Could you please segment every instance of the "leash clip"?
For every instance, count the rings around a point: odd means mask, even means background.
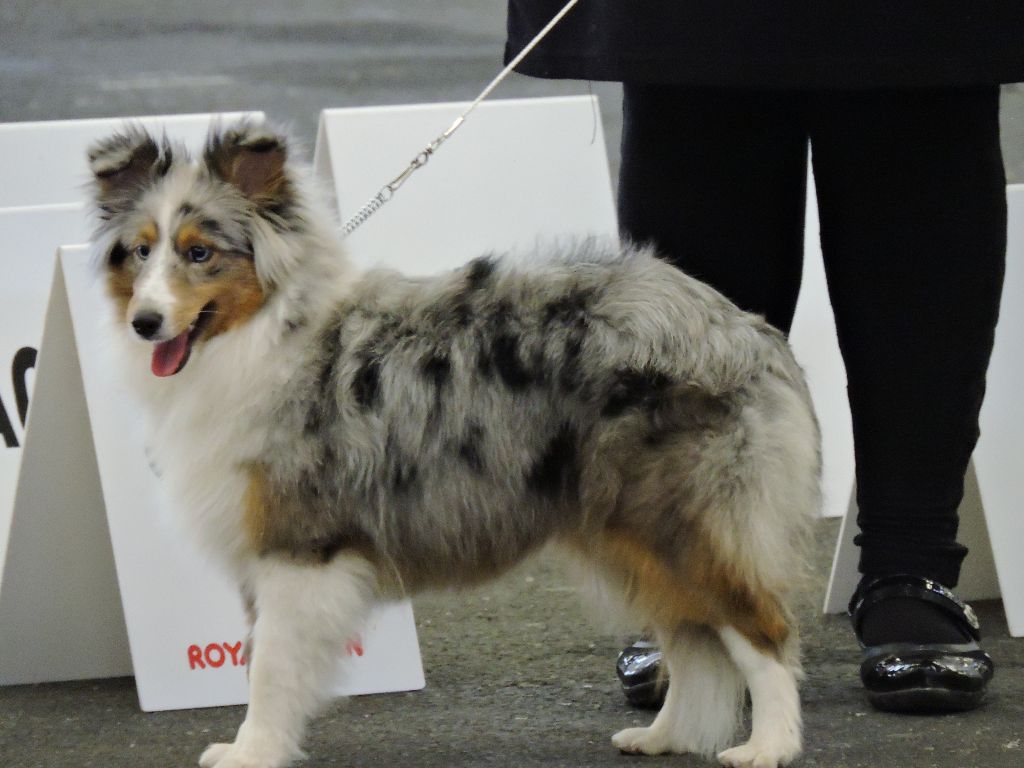
[[[408,165],[403,172],[384,187],[392,194],[397,191],[414,172],[426,165],[432,155],[441,142],[435,141],[418,154]]]

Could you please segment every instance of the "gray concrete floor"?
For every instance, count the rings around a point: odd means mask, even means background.
[[[0,122],[164,113],[262,109],[313,145],[318,111],[324,107],[471,99],[500,66],[504,0],[417,0],[324,0],[239,3],[235,0],[207,0],[157,4],[146,0],[1,0],[0,5]],[[434,595],[417,600],[416,608],[428,684],[424,692],[359,698],[333,706],[313,726],[309,747],[313,765],[485,766],[699,766],[707,763],[690,757],[636,758],[620,756],[607,741],[613,730],[651,718],[624,705],[611,666],[623,639],[593,627],[554,563],[540,558],[486,588],[459,595]],[[998,768],[1024,765],[1024,642],[1009,638],[998,601],[977,605],[998,670],[988,706],[969,714],[934,718],[876,714],[865,705],[856,681],[857,648],[844,618],[818,614],[836,529],[835,520],[819,525],[816,579],[801,596],[807,678],[802,694],[807,728],[807,753],[800,765],[825,767]],[[240,707],[144,715],[139,712],[131,679],[0,688],[0,768],[191,766],[206,742],[230,738],[243,713]],[[1009,181],[1024,182],[1024,88],[1004,88],[1003,139]],[[617,85],[597,84],[613,171],[620,132]],[[587,84],[541,82],[515,76],[496,97],[587,92]]]
[[[627,707],[618,689],[612,665],[624,638],[607,632],[590,619],[558,564],[542,556],[487,587],[460,594],[438,594],[416,599],[415,608],[427,680],[426,690],[413,693],[357,697],[334,705],[314,723],[308,743],[309,766],[403,766],[430,768],[475,768],[483,766],[623,768],[706,767],[712,764],[690,755],[643,758],[621,755],[610,745],[609,735],[624,726],[648,724],[653,715]],[[816,577],[800,595],[799,612],[804,636],[806,680],[802,688],[807,752],[797,766],[821,768],[1017,768],[1024,762],[1024,642],[1009,638],[999,601],[977,603],[989,650],[999,665],[987,705],[972,713],[943,716],[905,716],[877,713],[865,703],[855,675],[858,650],[845,617],[819,614],[838,521],[821,522],[815,552]],[[207,742],[231,739],[244,714],[242,706],[144,715],[138,710],[133,681],[126,679],[0,688],[0,765],[4,768],[160,768],[192,765]]]

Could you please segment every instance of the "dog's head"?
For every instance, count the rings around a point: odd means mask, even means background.
[[[134,126],[93,145],[89,151],[90,162],[108,290],[133,334],[153,345],[151,371],[158,376],[170,376],[185,368],[193,348],[246,322],[260,310],[275,287],[274,254],[266,251],[281,250],[282,238],[299,228],[295,184],[286,167],[287,145],[281,136],[245,122],[229,128],[212,130],[201,158],[193,160],[184,149]]]

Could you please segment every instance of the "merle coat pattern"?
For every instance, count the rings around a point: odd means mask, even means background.
[[[280,136],[246,123],[214,132],[199,160],[134,128],[94,146],[90,157],[96,181],[97,242],[125,351],[126,375],[147,408],[153,451],[192,531],[235,575],[254,621],[250,707],[235,742],[211,745],[199,760],[204,768],[280,768],[300,757],[304,725],[324,697],[339,639],[359,630],[370,604],[432,587],[466,585],[500,573],[547,542],[562,547],[593,570],[627,612],[656,630],[665,650],[670,679],[665,706],[650,728],[626,729],[612,739],[625,752],[715,752],[732,741],[745,687],[754,701],[751,740],[718,755],[724,764],[776,767],[800,753],[798,635],[785,599],[802,569],[802,536],[819,507],[818,431],[803,376],[780,332],[640,248],[591,240],[533,255],[493,254],[432,278],[409,278],[389,270],[358,271],[344,258],[330,219]]]

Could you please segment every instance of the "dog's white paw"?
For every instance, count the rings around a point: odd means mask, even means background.
[[[230,750],[233,745],[230,743],[215,743],[208,746],[199,759],[199,764],[200,768],[214,768],[217,764]]]
[[[656,755],[671,752],[687,751],[675,748],[668,737],[662,730],[651,727],[636,727],[622,730],[612,736],[612,744],[622,752],[634,754]]]
[[[292,759],[273,759],[269,760],[264,756],[256,756],[246,750],[239,748],[237,744],[227,743],[216,743],[207,747],[200,757],[199,762],[200,768],[282,768],[293,763]]]
[[[787,764],[798,756],[800,751],[799,746],[757,743],[752,741],[745,744],[728,749],[718,754],[718,759],[721,764],[730,768],[778,768]]]

